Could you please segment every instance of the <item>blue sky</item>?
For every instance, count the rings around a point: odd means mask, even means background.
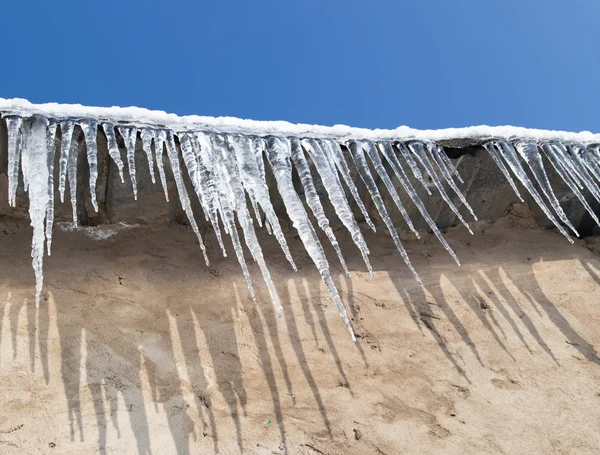
[[[294,122],[390,128],[403,124],[418,128],[439,128],[481,124],[522,126],[555,129],[600,131],[600,0],[393,0],[209,1],[147,1],[33,0],[2,2],[0,77],[0,98],[21,97],[34,102],[60,102],[107,106],[134,105],[181,114],[225,115],[262,120],[286,120]]]

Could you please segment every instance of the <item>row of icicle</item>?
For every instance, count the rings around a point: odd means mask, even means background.
[[[255,232],[255,220],[262,228],[263,212],[265,228],[275,236],[292,268],[296,268],[270,197],[265,175],[265,158],[271,169],[288,215],[307,251],[319,271],[331,297],[354,340],[354,334],[344,305],[332,279],[327,259],[307,210],[311,212],[333,247],[346,274],[350,274],[312,178],[317,174],[338,217],[350,234],[372,276],[368,247],[352,212],[348,192],[373,231],[375,227],[353,180],[353,170],[358,173],[401,256],[419,284],[420,280],[400,240],[376,182],[378,177],[414,235],[419,237],[396,189],[395,177],[441,243],[459,266],[458,259],[429,214],[413,185],[411,175],[428,194],[436,190],[462,224],[473,233],[448,193],[448,187],[476,221],[476,215],[457,186],[464,181],[442,147],[432,142],[414,140],[409,142],[393,141],[348,140],[342,144],[332,139],[302,138],[277,136],[251,136],[195,131],[174,132],[168,129],[138,128],[134,126],[99,122],[89,119],[56,119],[39,116],[24,118],[7,114],[9,205],[15,206],[20,168],[23,176],[24,189],[29,193],[31,224],[33,228],[32,254],[36,280],[36,306],[39,302],[43,283],[42,268],[45,242],[50,256],[54,217],[55,153],[59,153],[58,190],[62,203],[68,180],[73,212],[73,222],[77,224],[77,172],[79,149],[85,145],[89,174],[90,193],[93,206],[97,212],[96,183],[98,175],[97,135],[100,128],[106,137],[109,155],[117,167],[122,181],[125,167],[118,144],[118,133],[124,142],[133,195],[137,199],[135,148],[139,137],[149,165],[151,181],[155,183],[155,165],[168,202],[167,182],[163,160],[165,151],[175,181],[180,202],[197,237],[207,265],[209,261],[192,209],[180,162],[181,157],[206,218],[211,223],[224,256],[226,251],[221,230],[230,237],[252,297],[254,292],[244,255],[239,228],[253,259],[257,262],[277,311],[281,316],[281,307]],[[598,218],[586,200],[584,190],[600,202],[600,149],[597,145],[564,144],[555,141],[541,142],[526,140],[493,140],[483,144],[519,198],[523,200],[511,173],[531,195],[560,232],[572,242],[565,227],[578,234],[561,208],[549,182],[542,156],[546,158],[599,225]],[[292,177],[295,167],[304,191],[304,200],[297,194]],[[253,209],[254,218],[248,209],[247,197]],[[61,142],[57,147],[57,130],[60,130]],[[80,143],[77,127],[81,128],[83,139]]]

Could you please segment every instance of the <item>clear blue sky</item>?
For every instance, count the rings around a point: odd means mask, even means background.
[[[162,1],[19,0],[2,2],[0,32],[2,51],[0,59],[0,98],[21,97],[34,102],[60,102],[107,106],[139,106],[181,114],[224,115],[255,119],[389,128],[404,124],[418,128],[436,128],[482,124],[523,126],[556,129],[600,131],[600,0],[378,0]]]

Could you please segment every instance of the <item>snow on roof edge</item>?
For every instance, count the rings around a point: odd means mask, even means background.
[[[459,128],[452,128],[433,130],[419,130],[404,126],[393,129],[368,129],[340,125],[328,126],[301,124],[295,124],[285,121],[259,121],[226,117],[213,117],[193,115],[183,116],[136,107],[93,107],[76,104],[62,104],[56,103],[34,104],[24,99],[8,99],[0,98],[0,112],[27,115],[39,114],[59,118],[69,117],[74,118],[92,117],[105,121],[133,123],[142,126],[165,126],[175,131],[195,128],[200,129],[213,129],[225,132],[241,132],[261,135],[272,134],[280,134],[294,136],[334,137],[340,139],[350,138],[371,139],[394,139],[399,140],[414,139],[439,141],[492,138],[517,138],[540,140],[556,140],[583,143],[600,142],[600,135],[588,131],[574,132],[545,130],[511,126],[488,126],[484,125]]]

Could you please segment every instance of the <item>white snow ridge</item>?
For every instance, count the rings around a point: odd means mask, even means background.
[[[589,133],[567,133],[508,127],[478,127],[432,131],[419,131],[404,127],[393,130],[366,130],[341,126],[323,127],[274,122],[259,122],[227,118],[183,117],[136,108],[92,108],[59,104],[34,105],[22,100],[0,100],[0,111],[7,127],[8,143],[8,202],[15,207],[20,169],[29,199],[29,212],[33,230],[32,255],[36,281],[36,306],[42,291],[44,245],[50,255],[54,217],[54,189],[58,187],[61,203],[68,181],[73,209],[73,226],[77,225],[77,177],[79,149],[85,146],[92,206],[97,212],[96,183],[98,175],[98,133],[106,137],[109,154],[124,181],[124,164],[118,145],[119,135],[125,145],[126,162],[133,189],[133,197],[137,199],[135,144],[139,137],[148,162],[152,182],[159,180],[168,199],[163,153],[167,155],[181,205],[197,238],[207,264],[209,260],[192,208],[192,199],[196,199],[214,230],[221,250],[227,255],[222,233],[229,235],[252,297],[255,293],[244,256],[243,243],[248,248],[259,267],[277,311],[281,316],[281,305],[255,230],[255,224],[265,228],[275,236],[293,270],[295,266],[267,186],[265,166],[269,167],[288,216],[321,276],[330,295],[353,338],[354,334],[344,305],[332,279],[328,262],[313,223],[325,233],[346,273],[350,274],[313,179],[316,175],[337,216],[348,231],[371,273],[368,247],[351,209],[355,202],[369,226],[375,229],[364,204],[369,197],[406,265],[420,284],[418,273],[412,266],[379,191],[385,189],[415,235],[419,236],[398,193],[395,179],[457,264],[459,260],[440,232],[414,187],[412,182],[438,194],[472,234],[471,228],[452,201],[455,195],[475,221],[476,215],[459,188],[462,178],[438,141],[474,138],[485,147],[517,195],[522,199],[514,179],[518,180],[560,232],[572,243],[568,230],[579,235],[561,208],[545,169],[552,167],[596,222],[600,223],[584,196],[588,193],[600,203],[600,135]],[[358,175],[369,194],[359,194],[351,175]],[[292,178],[294,168],[300,179],[302,195],[298,194]],[[189,175],[193,192],[189,194],[183,180]],[[58,168],[53,168],[58,153]],[[160,178],[155,178],[155,164]]]

